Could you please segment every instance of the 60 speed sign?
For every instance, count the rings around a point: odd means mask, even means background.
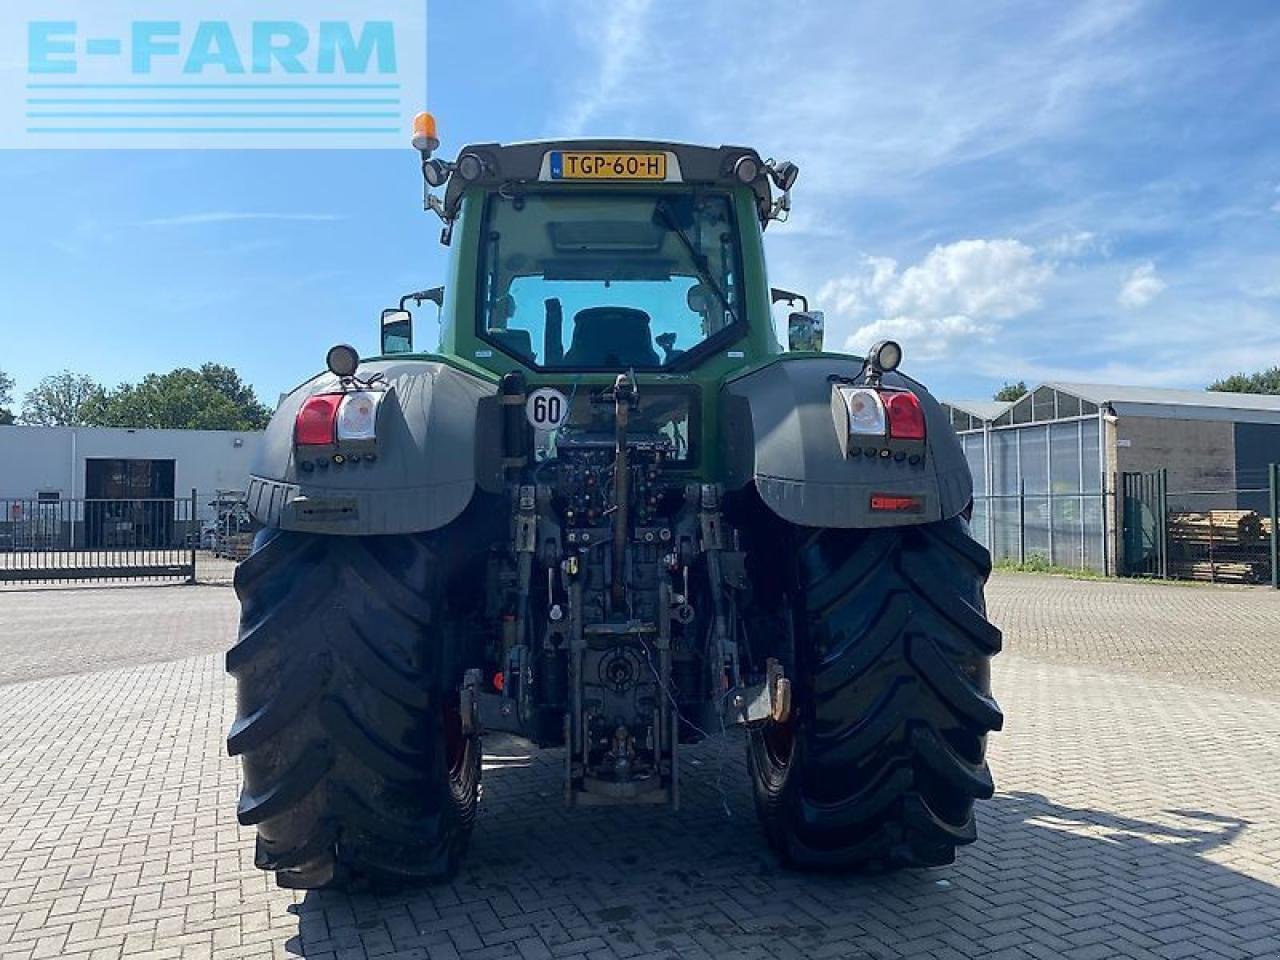
[[[544,387],[531,392],[526,403],[526,418],[536,430],[549,431],[560,427],[570,414],[568,399],[558,390],[548,387]]]

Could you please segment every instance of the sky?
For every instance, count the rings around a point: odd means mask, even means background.
[[[791,219],[765,233],[773,285],[806,292],[827,317],[827,346],[857,352],[884,335],[904,343],[904,368],[945,398],[983,399],[1007,381],[1061,380],[1199,388],[1225,374],[1280,365],[1280,7],[1272,3],[792,2],[642,0],[468,3],[433,0],[428,9],[428,106],[438,118],[445,157],[467,142],[599,135],[747,145],[800,166]],[[0,151],[0,368],[16,378],[16,400],[46,374],[69,368],[109,385],[208,360],[231,364],[269,401],[321,368],[327,347],[342,340],[376,353],[378,313],[405,292],[443,282],[446,264],[436,217],[422,212],[419,164],[407,146],[401,151]]]

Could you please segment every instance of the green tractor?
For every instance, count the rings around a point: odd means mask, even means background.
[[[423,114],[414,129],[432,209],[453,252],[445,287],[412,294],[382,317],[382,356],[364,361],[346,344],[329,350],[327,368],[280,403],[247,490],[248,509],[264,528],[236,575],[242,626],[226,663],[238,686],[238,712],[227,747],[244,762],[239,822],[257,827],[256,863],[289,888],[383,886],[445,878],[457,869],[478,811],[482,731],[504,731],[564,751],[564,796],[568,805],[681,804],[682,749],[744,724],[748,770],[765,839],[789,866],[873,870],[944,865],[975,838],[974,800],[992,796],[985,735],[1003,725],[988,673],[1002,636],[984,615],[989,553],[969,534],[972,476],[946,416],[924,387],[898,372],[902,349],[887,340],[861,358],[822,350],[822,314],[766,281],[763,229],[786,216],[798,168],[742,148],[615,140],[467,145],[452,163],[437,158],[434,121]],[[431,353],[414,347],[410,301],[436,301],[441,337]],[[796,303],[781,347],[771,317],[775,302]]]

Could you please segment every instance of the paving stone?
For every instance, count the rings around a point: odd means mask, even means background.
[[[560,806],[561,755],[498,736],[487,740],[482,810],[464,868],[454,883],[383,897],[281,891],[253,866],[253,834],[234,821],[239,767],[225,755],[224,736],[234,714],[234,690],[220,662],[237,613],[232,592],[216,586],[34,591],[0,594],[0,881],[0,957],[190,957],[435,958],[752,958],[1159,957],[1258,958],[1280,956],[1280,657],[1280,596],[1267,592],[1006,575],[994,579],[988,601],[1007,638],[993,681],[1009,722],[989,743],[999,794],[978,809],[980,840],[947,869],[882,877],[810,876],[781,869],[758,837],[737,736],[683,751],[683,810],[575,810]]]

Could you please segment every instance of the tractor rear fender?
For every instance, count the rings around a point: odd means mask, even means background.
[[[376,446],[363,446],[333,462],[343,449],[295,447],[294,422],[304,401],[314,395],[342,391],[337,377],[323,373],[297,388],[282,401],[270,423],[248,484],[247,497],[250,513],[267,527],[331,534],[357,535],[413,533],[441,528],[464,512],[476,489],[501,491],[500,417],[496,384],[441,362],[426,360],[365,361],[356,374],[363,381],[379,373],[386,390],[378,411]]]
[[[962,448],[942,407],[920,384],[895,372],[884,375],[883,387],[914,392],[926,417],[926,440],[922,460],[913,466],[907,457],[879,456],[885,443],[874,438],[858,441],[858,448],[876,448],[871,455],[843,456],[830,403],[834,381],[862,383],[862,362],[858,358],[833,355],[799,357],[784,357],[726,381],[720,395],[728,489],[743,489],[753,482],[767,508],[792,524],[814,527],[865,528],[927,523],[947,519],[963,512],[972,498],[972,478]],[[872,510],[873,494],[914,498],[911,510]]]

